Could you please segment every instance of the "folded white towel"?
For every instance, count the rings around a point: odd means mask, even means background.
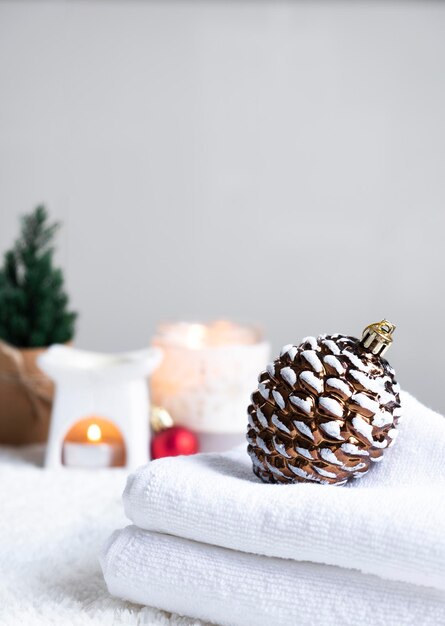
[[[377,577],[339,568],[254,555],[202,544],[181,538],[149,532],[131,526],[113,534],[104,551],[101,564],[110,594],[138,603],[149,605],[225,625],[270,626],[292,625],[307,626],[322,624],[329,626],[367,624],[374,626],[405,626],[409,625],[436,626],[445,623],[445,595],[439,590],[390,581],[384,581]]]
[[[279,485],[262,484],[252,473],[250,460],[244,450],[222,455],[209,454],[155,461],[130,476],[124,495],[126,515],[139,527],[241,551],[352,568],[389,579],[445,589],[445,419],[404,392],[403,397],[403,415],[398,444],[386,452],[384,462],[375,467],[362,479],[344,487],[336,487],[313,484]]]

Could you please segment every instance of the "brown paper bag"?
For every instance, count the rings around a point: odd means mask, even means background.
[[[18,349],[0,340],[0,444],[17,445],[46,442],[48,434],[49,423],[54,390],[53,383],[37,366],[36,359],[47,348],[36,348]]]

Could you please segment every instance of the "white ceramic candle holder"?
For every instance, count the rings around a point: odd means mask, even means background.
[[[250,395],[257,385],[258,374],[267,364],[270,353],[270,345],[262,340],[261,333],[255,327],[244,327],[229,322],[222,321],[208,324],[175,323],[162,325],[152,343],[163,350],[163,359],[161,365],[154,373],[151,380],[153,403],[167,409],[176,424],[183,425],[199,435],[201,451],[206,451],[226,449],[244,441],[247,421],[247,411]]]
[[[111,355],[94,353],[55,344],[39,357],[39,367],[53,379],[56,385],[45,464],[46,467],[59,467],[62,463],[62,450],[65,438],[69,430],[79,421],[95,416],[112,423],[120,432],[125,448],[125,466],[130,470],[149,461],[149,391],[147,378],[162,359],[162,351],[154,348],[128,353]],[[69,458],[84,458],[86,453],[69,446],[66,452]],[[103,466],[104,461],[91,457],[91,466],[98,464]],[[111,454],[111,450],[101,450],[101,458]]]

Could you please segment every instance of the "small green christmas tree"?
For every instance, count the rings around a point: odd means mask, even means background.
[[[39,206],[31,213],[21,219],[21,233],[13,249],[6,252],[4,256],[4,264],[0,271],[0,339],[20,348],[48,346],[53,343],[65,343],[73,338],[77,314],[67,310],[68,298],[63,289],[64,281],[62,271],[53,267],[53,259],[54,249],[51,244],[60,224],[48,224],[48,215],[44,206]]]

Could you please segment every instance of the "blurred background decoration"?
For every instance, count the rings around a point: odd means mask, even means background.
[[[55,219],[63,222],[56,262],[65,272],[74,310],[80,310],[75,345],[91,350],[116,351],[147,346],[159,320],[232,319],[263,324],[275,350],[308,334],[360,331],[367,320],[387,317],[397,324],[398,341],[391,356],[402,386],[436,409],[445,410],[440,383],[444,297],[441,290],[444,255],[445,72],[445,4],[437,2],[116,2],[45,1],[0,3],[0,251],[5,251],[16,236],[17,218],[41,201],[46,203]],[[427,341],[423,323],[428,311]]]
[[[39,368],[37,362],[52,343],[69,343],[73,339],[77,314],[68,309],[68,297],[65,292],[62,270],[53,267],[54,240],[59,224],[49,224],[46,208],[38,206],[35,210],[21,218],[21,231],[12,248],[5,252],[3,265],[0,269],[0,442],[17,445],[45,441],[47,436],[53,391],[52,381]]]
[[[211,323],[187,323],[183,322],[160,324],[151,344],[162,351],[163,356],[160,365],[152,374],[151,387],[154,404],[163,407],[171,416],[176,425],[184,426],[197,434],[200,452],[225,450],[245,442],[246,421],[247,417],[246,406],[253,390],[257,384],[258,373],[264,369],[270,357],[270,347],[261,330],[253,326],[242,326],[226,320],[218,320]]]
[[[129,470],[148,463],[150,442],[149,423],[150,408],[148,378],[161,361],[162,353],[159,349],[151,348],[120,354],[102,354],[76,349],[70,346],[54,345],[38,357],[38,365],[57,385],[53,404],[45,462],[45,467],[58,468],[62,464],[75,467],[111,467],[125,465]]]

